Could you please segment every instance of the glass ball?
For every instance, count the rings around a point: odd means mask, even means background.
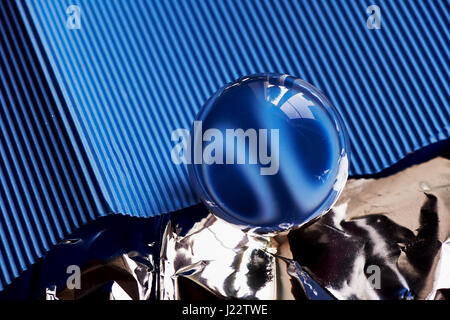
[[[320,91],[307,82],[288,75],[272,74],[257,74],[243,77],[222,87],[209,99],[198,113],[191,131],[191,145],[192,161],[188,166],[189,176],[196,193],[213,214],[238,226],[261,233],[281,231],[300,226],[325,213],[332,207],[343,189],[348,176],[349,158],[349,147],[345,127],[338,112]]]

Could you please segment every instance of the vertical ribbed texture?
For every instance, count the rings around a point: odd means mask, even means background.
[[[102,198],[93,173],[89,171],[86,156],[80,148],[81,144],[72,129],[73,123],[64,112],[63,102],[58,88],[54,86],[44,58],[35,51],[29,36],[30,29],[23,24],[15,2],[3,0],[0,5],[0,96],[0,286],[1,290],[54,244],[82,224],[108,211],[106,204]]]
[[[188,182],[186,168],[172,164],[170,157],[172,129],[189,127],[196,113],[209,96],[222,85],[240,76],[258,72],[288,73],[308,81],[323,91],[340,111],[349,130],[352,152],[351,175],[376,173],[398,161],[408,153],[450,136],[449,80],[449,1],[376,1],[381,9],[381,30],[368,30],[366,9],[373,1],[148,1],[141,0],[41,1],[27,0],[31,15],[64,91],[90,159],[108,202],[115,211],[144,216],[170,211],[192,204],[196,201]],[[81,10],[81,30],[66,30],[66,6],[79,3]]]
[[[196,202],[188,184],[186,168],[172,165],[170,154],[171,146],[170,135],[173,130],[180,127],[188,127],[195,114],[196,104],[186,102],[184,97],[189,88],[180,89],[179,81],[187,83],[188,79],[180,74],[166,75],[166,68],[156,60],[161,58],[162,50],[146,32],[139,31],[145,21],[138,22],[136,18],[145,19],[148,25],[147,14],[139,7],[143,2],[116,2],[106,1],[94,2],[82,7],[82,30],[68,30],[65,26],[67,1],[32,2],[31,14],[39,32],[43,37],[47,52],[54,62],[60,82],[64,83],[65,95],[77,124],[108,203],[114,211],[136,215],[150,216],[156,213],[172,211]]]

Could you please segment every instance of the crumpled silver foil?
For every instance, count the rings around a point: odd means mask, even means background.
[[[197,300],[212,299],[449,299],[450,284],[450,160],[439,157],[384,178],[349,180],[339,201],[329,213],[304,227],[277,235],[265,236],[247,233],[207,212],[202,205],[196,206],[187,213],[182,211],[154,221],[160,231],[159,238],[134,250],[123,249],[97,260],[95,255],[82,265],[80,289],[68,289],[60,279],[47,286],[43,297],[47,299],[81,299],[86,298],[163,300],[174,299]],[[95,252],[89,239],[81,239],[84,252]],[[90,236],[100,241],[101,235]],[[122,223],[122,231],[127,227]]]

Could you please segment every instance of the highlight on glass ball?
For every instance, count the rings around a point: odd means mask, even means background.
[[[197,194],[213,214],[231,223],[259,233],[276,232],[298,227],[327,212],[338,198],[348,177],[349,157],[348,141],[343,122],[337,111],[320,91],[307,82],[291,76],[276,74],[257,74],[241,78],[222,87],[207,101],[198,114],[191,130],[191,153],[193,160],[188,166],[190,180]]]

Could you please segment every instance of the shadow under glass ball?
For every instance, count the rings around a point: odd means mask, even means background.
[[[205,104],[198,114],[191,130],[193,162],[187,166],[191,182],[198,195],[213,214],[229,222],[261,232],[273,232],[300,226],[329,210],[343,189],[348,175],[348,145],[345,128],[337,111],[323,94],[306,82],[290,76],[274,74],[259,74],[241,78],[219,89]]]

